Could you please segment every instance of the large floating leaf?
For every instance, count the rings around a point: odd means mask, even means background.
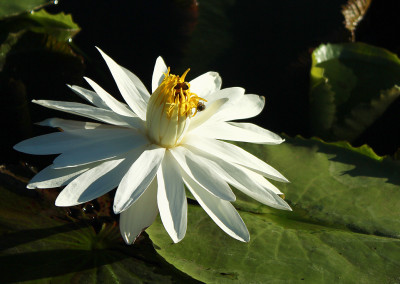
[[[304,279],[306,283],[393,283],[399,280],[400,250],[400,167],[399,163],[377,157],[373,152],[362,149],[352,149],[348,144],[342,143],[338,145],[324,143],[318,140],[288,139],[284,144],[277,146],[253,145],[245,148],[277,167],[292,183],[277,185],[285,194],[294,211],[290,212],[279,211],[262,205],[251,199],[240,195],[235,204],[248,227],[252,238],[247,245],[230,238],[215,225],[198,205],[189,205],[189,221],[187,234],[183,241],[177,244],[173,244],[159,220],[147,230],[159,253],[169,262],[179,269],[199,280],[209,283],[297,283]]]
[[[312,55],[313,63],[311,71],[311,87],[310,91],[311,123],[313,133],[323,138],[337,140],[348,140],[353,141],[378,119],[399,95],[398,88],[394,86],[400,85],[400,59],[394,54],[384,49],[361,43],[351,43],[347,44],[332,44],[322,45],[315,50]]]
[[[0,20],[4,18],[15,16],[23,13],[38,9],[44,6],[54,2],[55,1],[43,0],[2,0],[0,6]]]
[[[66,210],[55,207],[53,203],[46,202],[43,196],[34,191],[23,188],[24,184],[10,177],[0,175],[1,184],[0,189],[0,265],[1,269],[0,282],[5,283],[28,281],[39,283],[182,283],[190,283],[194,281],[164,262],[155,252],[147,238],[132,246],[127,246],[123,242],[117,225],[107,222],[96,231],[93,222],[86,219],[72,220],[66,214]],[[55,193],[56,189],[51,189],[47,194]],[[6,178],[12,181],[5,182]]]

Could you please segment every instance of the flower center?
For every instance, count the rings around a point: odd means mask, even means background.
[[[186,70],[181,76],[170,74],[170,70],[168,67],[168,71],[160,85],[151,96],[148,105],[146,117],[147,133],[151,141],[163,147],[173,147],[180,143],[184,136],[190,123],[190,118],[194,117],[198,110],[198,105],[205,105],[200,101],[206,101],[190,91],[190,84],[185,82],[185,78],[190,69]]]

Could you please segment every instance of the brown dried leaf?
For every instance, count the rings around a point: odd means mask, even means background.
[[[344,23],[347,30],[349,30],[351,34],[351,41],[355,43],[355,31],[360,21],[362,20],[366,13],[372,1],[373,0],[348,0],[347,4],[342,6],[342,13],[345,19]]]

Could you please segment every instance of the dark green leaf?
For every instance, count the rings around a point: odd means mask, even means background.
[[[311,71],[310,103],[311,107],[311,123],[314,134],[327,139],[353,141],[379,118],[397,97],[393,89],[395,85],[400,83],[400,60],[396,55],[384,49],[361,43],[353,43],[351,44],[332,44],[322,45],[313,52],[313,65]]]
[[[344,137],[352,141],[358,136],[360,129],[365,129],[371,125],[377,119],[383,114],[390,105],[392,103],[400,96],[400,89],[398,86],[394,86],[394,87],[388,90],[383,91],[378,98],[374,98],[368,103],[361,103],[352,109],[350,113],[344,117],[343,124],[341,125],[335,125],[332,130],[336,137]]]
[[[60,41],[67,41],[71,39],[80,31],[80,27],[74,22],[71,15],[67,14],[61,13],[54,15],[47,13],[45,10],[43,10],[26,15],[26,19],[32,21],[32,25],[29,29],[35,32],[47,34],[55,38]]]
[[[192,283],[192,280],[169,265],[157,255],[147,238],[141,238],[138,243],[133,246],[128,246],[123,243],[117,224],[103,218],[101,214],[92,216],[91,221],[87,218],[76,219],[67,214],[68,210],[54,207],[54,197],[57,193],[55,189],[36,191],[24,188],[26,183],[16,179],[14,174],[2,166],[0,178],[1,183],[0,190],[1,197],[0,204],[0,265],[2,269],[0,276],[0,283],[20,282],[27,281],[41,283]],[[97,230],[94,225],[98,222],[104,222]],[[76,211],[80,208],[70,208]],[[50,204],[49,199],[53,199]]]
[[[19,15],[23,13],[29,12],[40,8],[54,2],[55,1],[43,0],[2,0],[0,6],[0,20],[5,18]]]

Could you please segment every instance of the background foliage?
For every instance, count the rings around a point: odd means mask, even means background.
[[[347,1],[266,1],[212,0],[126,1],[66,1],[54,2],[35,0],[3,0],[0,4],[0,127],[4,134],[1,140],[0,192],[0,282],[63,283],[232,283],[300,282],[311,283],[395,283],[400,281],[400,213],[399,116],[400,46],[394,35],[400,25],[395,13],[399,7],[384,1],[349,0],[341,15],[341,8]],[[250,93],[265,95],[267,102],[265,112],[251,121],[279,133],[286,133],[286,142],[280,146],[240,145],[277,168],[290,180],[289,184],[278,184],[294,212],[283,212],[269,208],[237,192],[238,200],[235,204],[250,231],[251,241],[246,244],[230,239],[209,218],[194,200],[190,200],[187,237],[178,244],[173,244],[158,219],[133,246],[126,246],[119,235],[118,219],[110,209],[112,194],[83,205],[66,209],[56,208],[53,204],[60,189],[29,191],[24,186],[37,170],[49,164],[53,157],[34,157],[13,152],[12,146],[20,140],[50,131],[32,124],[46,118],[66,115],[31,104],[31,99],[79,100],[65,87],[65,83],[85,86],[82,76],[91,77],[118,98],[118,90],[96,50],[95,44],[136,74],[149,86],[155,58],[160,54],[177,74],[190,66],[192,78],[210,70],[218,71],[224,80],[223,87],[242,86]],[[354,5],[366,5],[357,11]]]

